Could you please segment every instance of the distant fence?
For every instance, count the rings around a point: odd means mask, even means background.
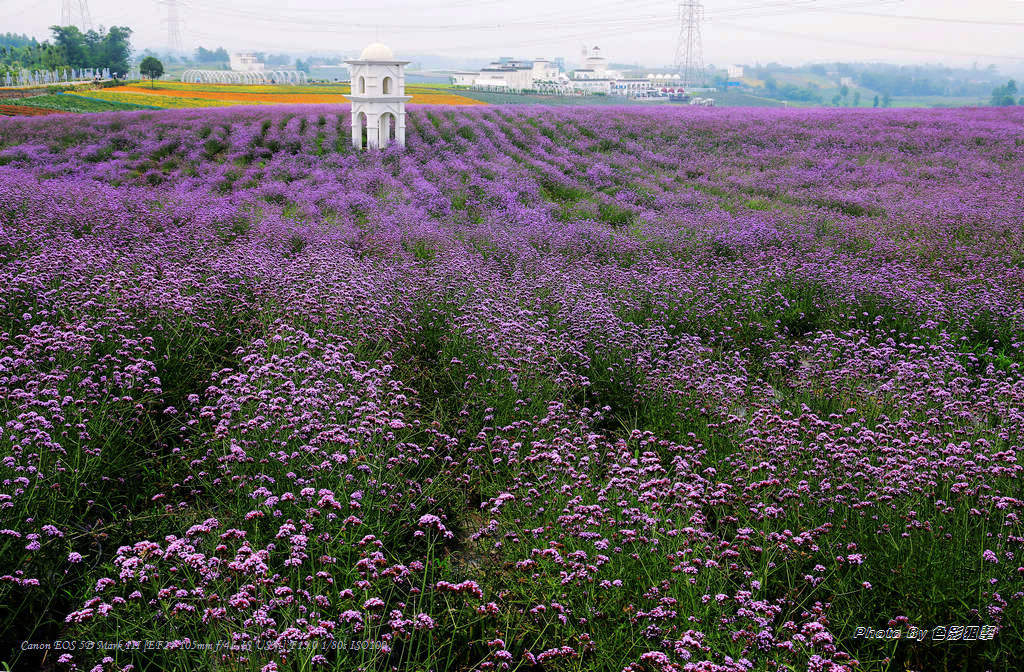
[[[88,68],[80,69],[63,68],[48,70],[22,70],[16,73],[6,72],[0,80],[0,86],[9,87],[20,87],[43,86],[64,83],[91,81],[97,79],[111,79],[111,73],[109,68],[98,69]]]

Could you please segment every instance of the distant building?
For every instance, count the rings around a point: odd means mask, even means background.
[[[552,61],[544,58],[529,60],[516,60],[509,57],[503,57],[478,71],[455,71],[450,73],[449,80],[451,84],[515,92],[531,91],[550,88],[566,78]]]
[[[590,94],[611,95],[612,91],[612,84],[613,80],[606,78],[586,77],[581,79],[574,78],[571,82],[570,85],[574,90]]]
[[[650,83],[647,79],[617,79],[611,80],[610,89],[611,95],[635,98],[647,97],[653,94],[654,90]]]
[[[727,75],[729,80],[738,80],[744,77],[744,67],[741,65],[731,65],[727,67]]]
[[[647,75],[647,80],[655,87],[672,87],[674,88],[683,86],[683,81],[681,77],[678,73],[652,73]]]
[[[472,86],[480,73],[477,71],[456,71],[450,73],[450,84],[458,86]]]
[[[529,91],[557,95],[577,95],[598,94],[631,97],[646,97],[657,94],[656,88],[648,78],[624,78],[620,72],[609,69],[608,60],[602,55],[599,46],[584,52],[584,67],[576,69],[567,77],[562,69],[564,63],[562,59],[537,58],[530,60],[518,60],[503,56],[477,72],[455,71],[449,74],[450,84],[517,93]]]
[[[528,61],[509,61],[491,63],[480,71],[478,77],[474,80],[474,85],[480,87],[501,89],[516,92],[532,89],[533,77],[533,63]]]
[[[599,46],[593,47],[589,56],[585,59],[584,68],[586,70],[594,72],[596,77],[603,77],[608,69],[608,59],[602,56]]]
[[[599,47],[593,47],[584,59],[584,67],[572,71],[569,86],[571,90],[579,92],[636,98],[644,98],[657,95],[658,89],[654,75],[640,78],[624,77],[621,72],[610,69],[608,59],[603,56]]]
[[[533,60],[532,76],[535,81],[552,81],[558,79],[561,73],[556,65],[550,60],[542,58],[538,58]]]
[[[840,77],[840,86],[854,87],[855,83],[852,77],[846,76]]]
[[[230,70],[238,72],[260,72],[264,70],[265,66],[254,53],[234,53],[230,55]]]
[[[585,58],[583,67],[577,69],[572,71],[571,76],[572,80],[597,79],[621,79],[621,73],[609,69],[608,64],[608,59],[601,55],[600,48],[595,46]]]

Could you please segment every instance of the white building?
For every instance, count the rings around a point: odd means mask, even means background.
[[[574,90],[591,94],[600,94],[633,98],[644,98],[656,95],[658,89],[653,75],[643,78],[632,79],[624,77],[621,72],[610,69],[608,59],[603,56],[599,47],[593,47],[584,60],[584,67],[574,70],[571,74],[569,85]]]
[[[509,61],[505,62],[495,62],[482,69],[474,81],[473,85],[479,87],[506,90],[514,92],[521,92],[527,90],[533,90],[534,70],[533,62],[528,61]]]
[[[606,78],[601,78],[587,77],[589,78],[579,79],[573,78],[570,83],[570,87],[575,91],[591,94],[606,95],[611,95],[612,91],[612,84],[613,80]]]
[[[554,62],[544,58],[537,58],[533,60],[533,69],[532,76],[534,81],[554,82],[564,77],[557,66]]]
[[[257,56],[253,53],[234,53],[230,55],[230,70],[238,72],[262,72],[265,68],[264,63],[260,62]]]
[[[583,69],[594,73],[595,78],[600,78],[605,77],[608,70],[608,59],[602,56],[599,47],[595,46],[585,60]]]
[[[616,79],[610,81],[610,91],[611,95],[633,98],[641,98],[648,97],[654,94],[655,90],[647,79]]]
[[[583,67],[577,69],[572,72],[571,76],[573,80],[594,79],[608,79],[615,80],[623,78],[621,73],[610,69],[608,59],[601,55],[600,48],[595,46],[591,50],[589,54],[585,56]]]
[[[607,59],[602,55],[599,47],[595,47],[589,52],[585,52],[584,67],[573,71],[570,78],[564,74],[555,61],[544,58],[537,58],[530,60],[518,60],[503,58],[490,64],[478,72],[458,71],[450,73],[450,82],[454,85],[470,86],[485,89],[514,92],[535,91],[540,93],[558,95],[584,95],[591,94],[616,95],[630,97],[646,97],[655,93],[655,87],[646,79],[625,79],[619,72],[609,69]]]
[[[351,122],[353,147],[362,148],[364,128],[367,136],[367,144],[369,148],[385,147],[393,141],[404,148],[405,142],[406,102],[412,97],[404,95],[404,66],[410,62],[396,60],[391,49],[382,43],[374,43],[364,48],[359,59],[347,61],[351,72]]]
[[[744,77],[744,69],[742,65],[731,65],[727,67],[727,75],[729,80],[738,80]]]
[[[454,85],[471,86],[486,89],[514,92],[535,91],[550,93],[567,90],[568,79],[561,71],[554,61],[544,58],[538,58],[530,60],[519,60],[503,58],[491,63],[479,71],[454,71],[450,73],[450,83]]]
[[[455,71],[450,73],[450,84],[457,86],[472,86],[479,75],[479,71]]]

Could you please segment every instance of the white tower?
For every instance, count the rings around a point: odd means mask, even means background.
[[[372,43],[363,50],[358,60],[346,61],[350,65],[351,79],[351,124],[353,146],[363,148],[363,129],[366,129],[368,147],[387,147],[393,141],[405,147],[405,103],[412,97],[404,95],[404,66],[410,62],[395,60],[392,50],[384,44]]]

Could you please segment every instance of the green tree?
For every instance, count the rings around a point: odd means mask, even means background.
[[[215,50],[208,50],[201,46],[196,50],[195,61],[202,63],[213,63],[226,64],[230,61],[230,56],[224,48],[220,47]]]
[[[859,107],[861,98],[861,92],[857,90],[854,94],[853,101],[853,106],[855,107]]]
[[[834,106],[838,107],[840,103],[841,97],[839,94],[835,94],[837,95],[833,96],[832,101],[833,106]]]
[[[83,34],[83,40],[86,59],[86,67],[98,69],[104,67],[102,64],[103,58],[103,52],[102,48],[105,35],[95,30],[90,30]]]
[[[114,75],[123,75],[127,73],[130,67],[129,61],[131,56],[130,38],[133,30],[125,26],[111,26],[107,32],[101,46],[102,54],[101,67],[109,68]]]
[[[878,108],[880,104],[880,100],[878,95],[875,95],[873,101],[873,106],[874,108]]]
[[[849,86],[843,85],[840,89],[840,94],[842,98],[844,103],[846,103],[847,98],[849,94]]]
[[[55,45],[62,51],[64,63],[73,68],[91,67],[85,36],[74,26],[51,26],[50,30],[53,35]]]
[[[1011,79],[1006,85],[995,88],[992,92],[991,106],[1013,106],[1015,103],[1015,97],[1017,93],[1017,86],[1015,80]]]
[[[164,68],[162,63],[156,58],[152,56],[147,56],[142,62],[140,66],[140,73],[151,80],[151,87],[155,86],[153,83],[156,78],[161,77],[164,73]]]
[[[85,33],[73,26],[52,26],[53,43],[45,42],[40,45],[34,43],[28,46],[34,51],[31,65],[49,69],[62,67],[103,69],[108,67],[114,74],[127,72],[131,53],[130,38],[133,30],[124,26],[114,26],[109,29],[91,30]]]
[[[882,106],[886,108],[890,107],[891,103],[891,97],[888,92],[884,92],[882,99]]]
[[[39,65],[46,69],[51,70],[65,65],[65,61],[62,52],[52,44],[44,43],[39,50]]]

